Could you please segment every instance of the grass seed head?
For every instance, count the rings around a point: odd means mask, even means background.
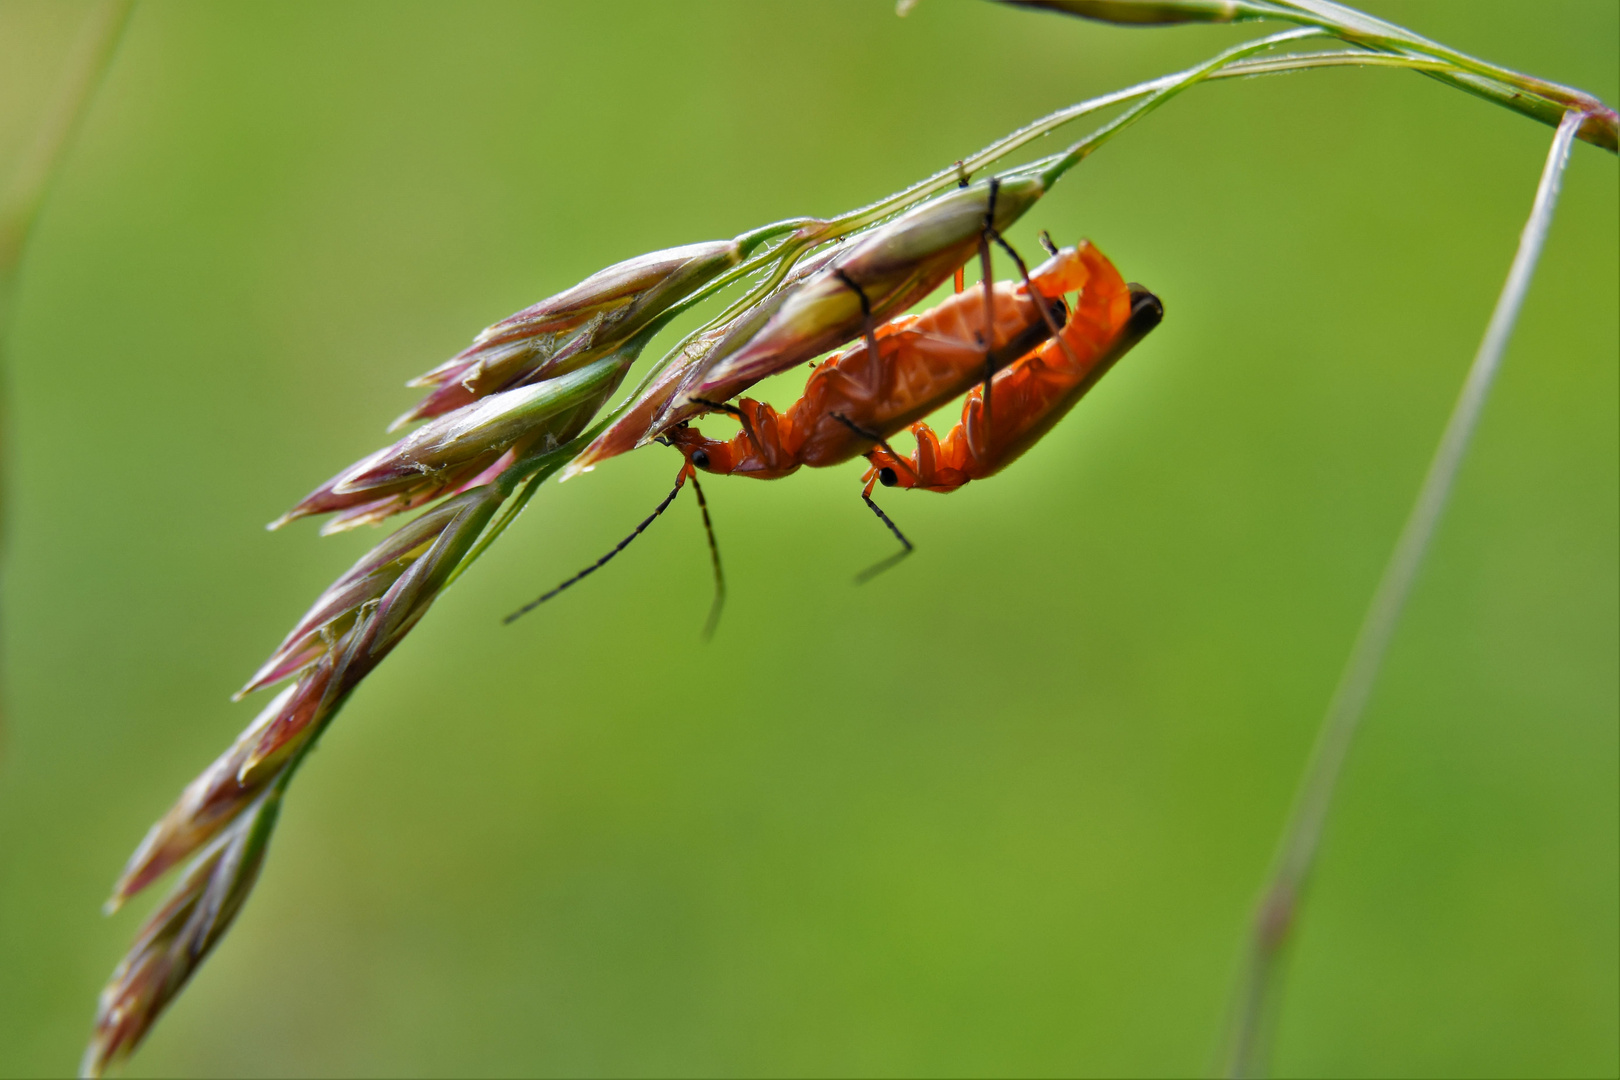
[[[282,789],[279,784],[261,793],[244,813],[208,847],[146,924],[99,996],[92,1037],[81,1063],[81,1075],[95,1077],[134,1051],[168,1003],[177,995],[202,961],[224,935],[255,883],[279,809]]]
[[[504,498],[494,485],[485,485],[447,500],[378,545],[328,589],[242,692],[296,676],[296,680],[269,704],[227,750],[185,789],[177,803],[154,825],[131,858],[107,905],[112,910],[220,833],[278,779],[281,769],[310,742],[342,701],[425,613]]]
[[[487,483],[501,468],[530,450],[558,447],[579,433],[618,385],[641,351],[635,344],[571,372],[543,382],[498,393],[437,418],[336,475],[268,526],[273,530],[301,517],[325,513],[338,514],[323,531],[332,532],[374,522],[476,484]]]
[[[618,347],[658,315],[742,260],[743,248],[736,240],[699,243],[645,254],[604,269],[575,286],[496,323],[482,331],[469,348],[408,385],[435,388],[422,402],[396,420],[390,430],[451,412],[493,393],[560,375],[580,367]]]

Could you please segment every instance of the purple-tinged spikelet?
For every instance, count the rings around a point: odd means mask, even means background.
[[[131,859],[106,906],[111,911],[187,857],[197,856],[163,905],[148,920],[101,995],[94,1034],[84,1062],[85,1073],[92,1076],[131,1051],[222,934],[251,887],[273,823],[282,790],[303,755],[346,698],[426,612],[505,498],[496,487],[486,485],[450,498],[376,547],[326,592],[248,686],[253,689],[296,674],[296,680],[273,699],[225,753],[188,786],[172,809],[151,829]]]
[[[496,392],[548,379],[575,369],[616,348],[664,310],[741,261],[742,247],[736,240],[698,243],[646,254],[608,267],[573,287],[498,322],[483,330],[468,349],[407,385],[435,388],[422,402],[393,422],[391,431],[415,421],[440,416]]]
[[[629,346],[583,367],[543,382],[498,393],[437,418],[337,474],[268,526],[273,530],[304,516],[337,513],[322,531],[329,533],[368,523],[429,503],[448,493],[493,479],[500,466],[531,450],[558,447],[579,433],[619,384],[640,350]]]

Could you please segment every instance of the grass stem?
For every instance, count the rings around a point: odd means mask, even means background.
[[[1419,492],[1373,596],[1322,724],[1280,845],[1271,876],[1255,913],[1245,964],[1230,1007],[1231,1020],[1222,1064],[1226,1076],[1263,1076],[1268,1064],[1284,949],[1297,916],[1302,893],[1314,863],[1337,784],[1395,630],[1447,502],[1509,340],[1550,227],[1565,166],[1586,114],[1570,111],[1559,124],[1508,277]]]
[[[132,0],[105,0],[85,23],[74,46],[54,99],[48,106],[42,124],[23,155],[0,201],[0,560],[4,555],[10,531],[6,505],[8,457],[4,443],[9,426],[9,401],[6,350],[22,261],[34,226],[64,154],[112,58],[132,7]]]
[[[105,0],[87,20],[73,48],[54,100],[49,104],[38,131],[22,157],[0,202],[0,335],[7,327],[17,274],[31,232],[63,156],[112,57],[132,6],[132,0]]]

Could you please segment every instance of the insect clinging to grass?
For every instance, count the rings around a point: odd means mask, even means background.
[[[863,339],[814,366],[801,397],[783,411],[746,396],[734,404],[693,396],[690,400],[709,411],[733,414],[742,428],[732,439],[709,439],[688,419],[655,438],[680,450],[684,459],[674,487],[649,517],[600,560],[507,617],[509,623],[603,566],[659,517],[690,478],[702,508],[716,577],[716,600],[710,616],[710,632],[725,590],[717,550],[696,471],[773,480],[789,476],[801,467],[829,467],[865,455],[871,460],[861,497],[900,542],[903,550],[859,575],[861,582],[913,551],[913,544],[871,498],[874,483],[947,491],[1004,468],[1049,430],[1110,366],[1159,323],[1163,310],[1157,297],[1141,286],[1127,286],[1110,261],[1089,240],[1059,251],[1043,233],[1051,257],[1032,272],[991,223],[997,184],[992,180],[980,251],[983,288],[965,292],[960,265],[955,272],[957,292],[935,307],[874,324],[866,291],[838,265],[828,270],[857,297],[863,316]],[[961,423],[948,435],[943,452],[933,432],[918,420],[971,388]],[[1018,264],[1021,281],[993,282],[987,248],[990,240],[1002,245]],[[886,439],[910,425],[918,439],[918,451],[910,460],[897,455]]]

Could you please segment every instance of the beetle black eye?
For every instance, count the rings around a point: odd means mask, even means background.
[[[706,451],[702,449],[698,449],[693,452],[690,459],[692,464],[696,467],[705,469],[709,467],[710,459]]]
[[[1162,303],[1158,297],[1140,285],[1131,282],[1129,286],[1132,301],[1131,322],[1138,332],[1144,334],[1154,329],[1162,321],[1164,310]]]
[[[885,487],[893,487],[897,482],[898,478],[894,469],[890,467],[884,467],[879,470],[878,478],[881,485]]]

